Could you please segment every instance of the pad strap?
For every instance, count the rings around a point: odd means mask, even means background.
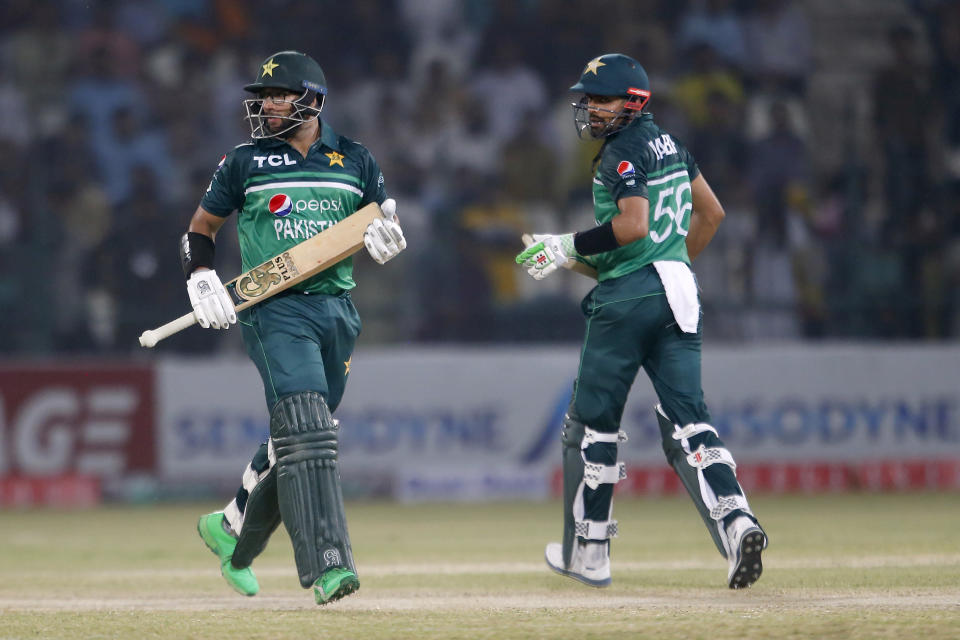
[[[276,452],[274,447],[273,438],[268,438],[268,447],[267,452],[269,463],[271,467],[276,465],[277,461]]]
[[[731,454],[726,448],[720,447],[712,447],[708,448],[701,444],[699,448],[686,456],[687,463],[696,468],[704,469],[716,463],[720,463],[727,464],[731,469],[736,470],[736,464]]]
[[[730,495],[717,498],[719,503],[710,510],[710,517],[715,520],[721,520],[734,510],[740,510],[752,516],[754,514],[749,507],[746,497],[742,495]]]
[[[578,537],[590,540],[604,540],[618,536],[618,522],[615,520],[599,521],[585,520],[580,520],[575,523],[575,532]]]
[[[616,484],[620,480],[626,478],[626,472],[625,463],[618,463],[615,465],[602,465],[584,461],[584,483],[591,489],[596,490],[600,484]]]
[[[625,442],[629,439],[624,431],[619,431],[615,433],[600,432],[585,426],[584,432],[584,436],[581,442],[581,449],[586,449],[589,445],[597,442],[610,443],[616,443]]]
[[[710,432],[719,437],[715,428],[707,423],[691,423],[682,428],[676,427],[676,431],[672,435],[673,439],[680,440],[688,439],[698,434],[706,432]]]

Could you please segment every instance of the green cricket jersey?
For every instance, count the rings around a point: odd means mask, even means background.
[[[243,272],[247,271],[342,220],[363,206],[372,202],[382,203],[386,198],[382,173],[370,152],[360,144],[335,133],[325,122],[321,121],[321,136],[310,148],[305,158],[283,139],[262,139],[239,145],[223,157],[200,204],[206,211],[224,217],[238,211],[238,230]],[[337,294],[355,286],[352,274],[352,258],[348,258],[292,288],[311,293]]]
[[[622,198],[636,196],[645,197],[650,204],[650,222],[648,236],[618,249],[589,257],[597,265],[599,281],[626,275],[655,261],[666,260],[690,262],[685,245],[692,209],[691,181],[699,175],[699,170],[690,152],[654,123],[652,114],[645,114],[609,138],[603,147],[601,157],[593,182],[593,198],[597,225],[606,223],[620,213],[616,203]]]

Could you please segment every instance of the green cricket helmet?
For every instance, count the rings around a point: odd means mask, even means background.
[[[277,137],[290,138],[304,122],[319,117],[327,91],[324,73],[318,63],[308,56],[300,52],[288,50],[279,52],[270,56],[260,65],[256,81],[244,86],[244,90],[256,94],[256,98],[243,100],[251,130],[251,136],[255,139]],[[271,128],[263,112],[264,92],[270,89],[281,89],[300,96],[295,100],[272,100],[277,104],[287,103],[293,106],[290,114],[279,116],[271,113],[270,118],[276,118],[282,121],[281,125]],[[315,97],[317,101],[317,106],[312,106]]]
[[[579,81],[571,87],[570,91],[585,94],[578,103],[572,103],[578,135],[584,137],[585,131],[591,138],[603,138],[621,130],[641,114],[651,95],[648,76],[640,63],[626,55],[615,53],[602,55],[589,61],[581,74]],[[589,96],[606,96],[627,98],[625,104],[617,111],[596,107],[588,108]],[[601,126],[603,119],[595,117],[592,123],[590,117],[591,111],[597,115],[604,113],[614,115]]]

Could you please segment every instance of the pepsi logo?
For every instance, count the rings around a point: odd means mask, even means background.
[[[291,213],[293,206],[293,201],[287,194],[276,194],[270,198],[268,205],[269,211],[279,217],[284,217]]]
[[[621,177],[632,176],[635,174],[635,169],[632,163],[628,161],[622,161],[618,164],[617,171]]]

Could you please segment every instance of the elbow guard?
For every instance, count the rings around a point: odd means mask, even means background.
[[[180,258],[185,277],[189,279],[192,273],[199,267],[213,269],[215,248],[213,240],[207,235],[189,231],[182,236],[180,243]]]

